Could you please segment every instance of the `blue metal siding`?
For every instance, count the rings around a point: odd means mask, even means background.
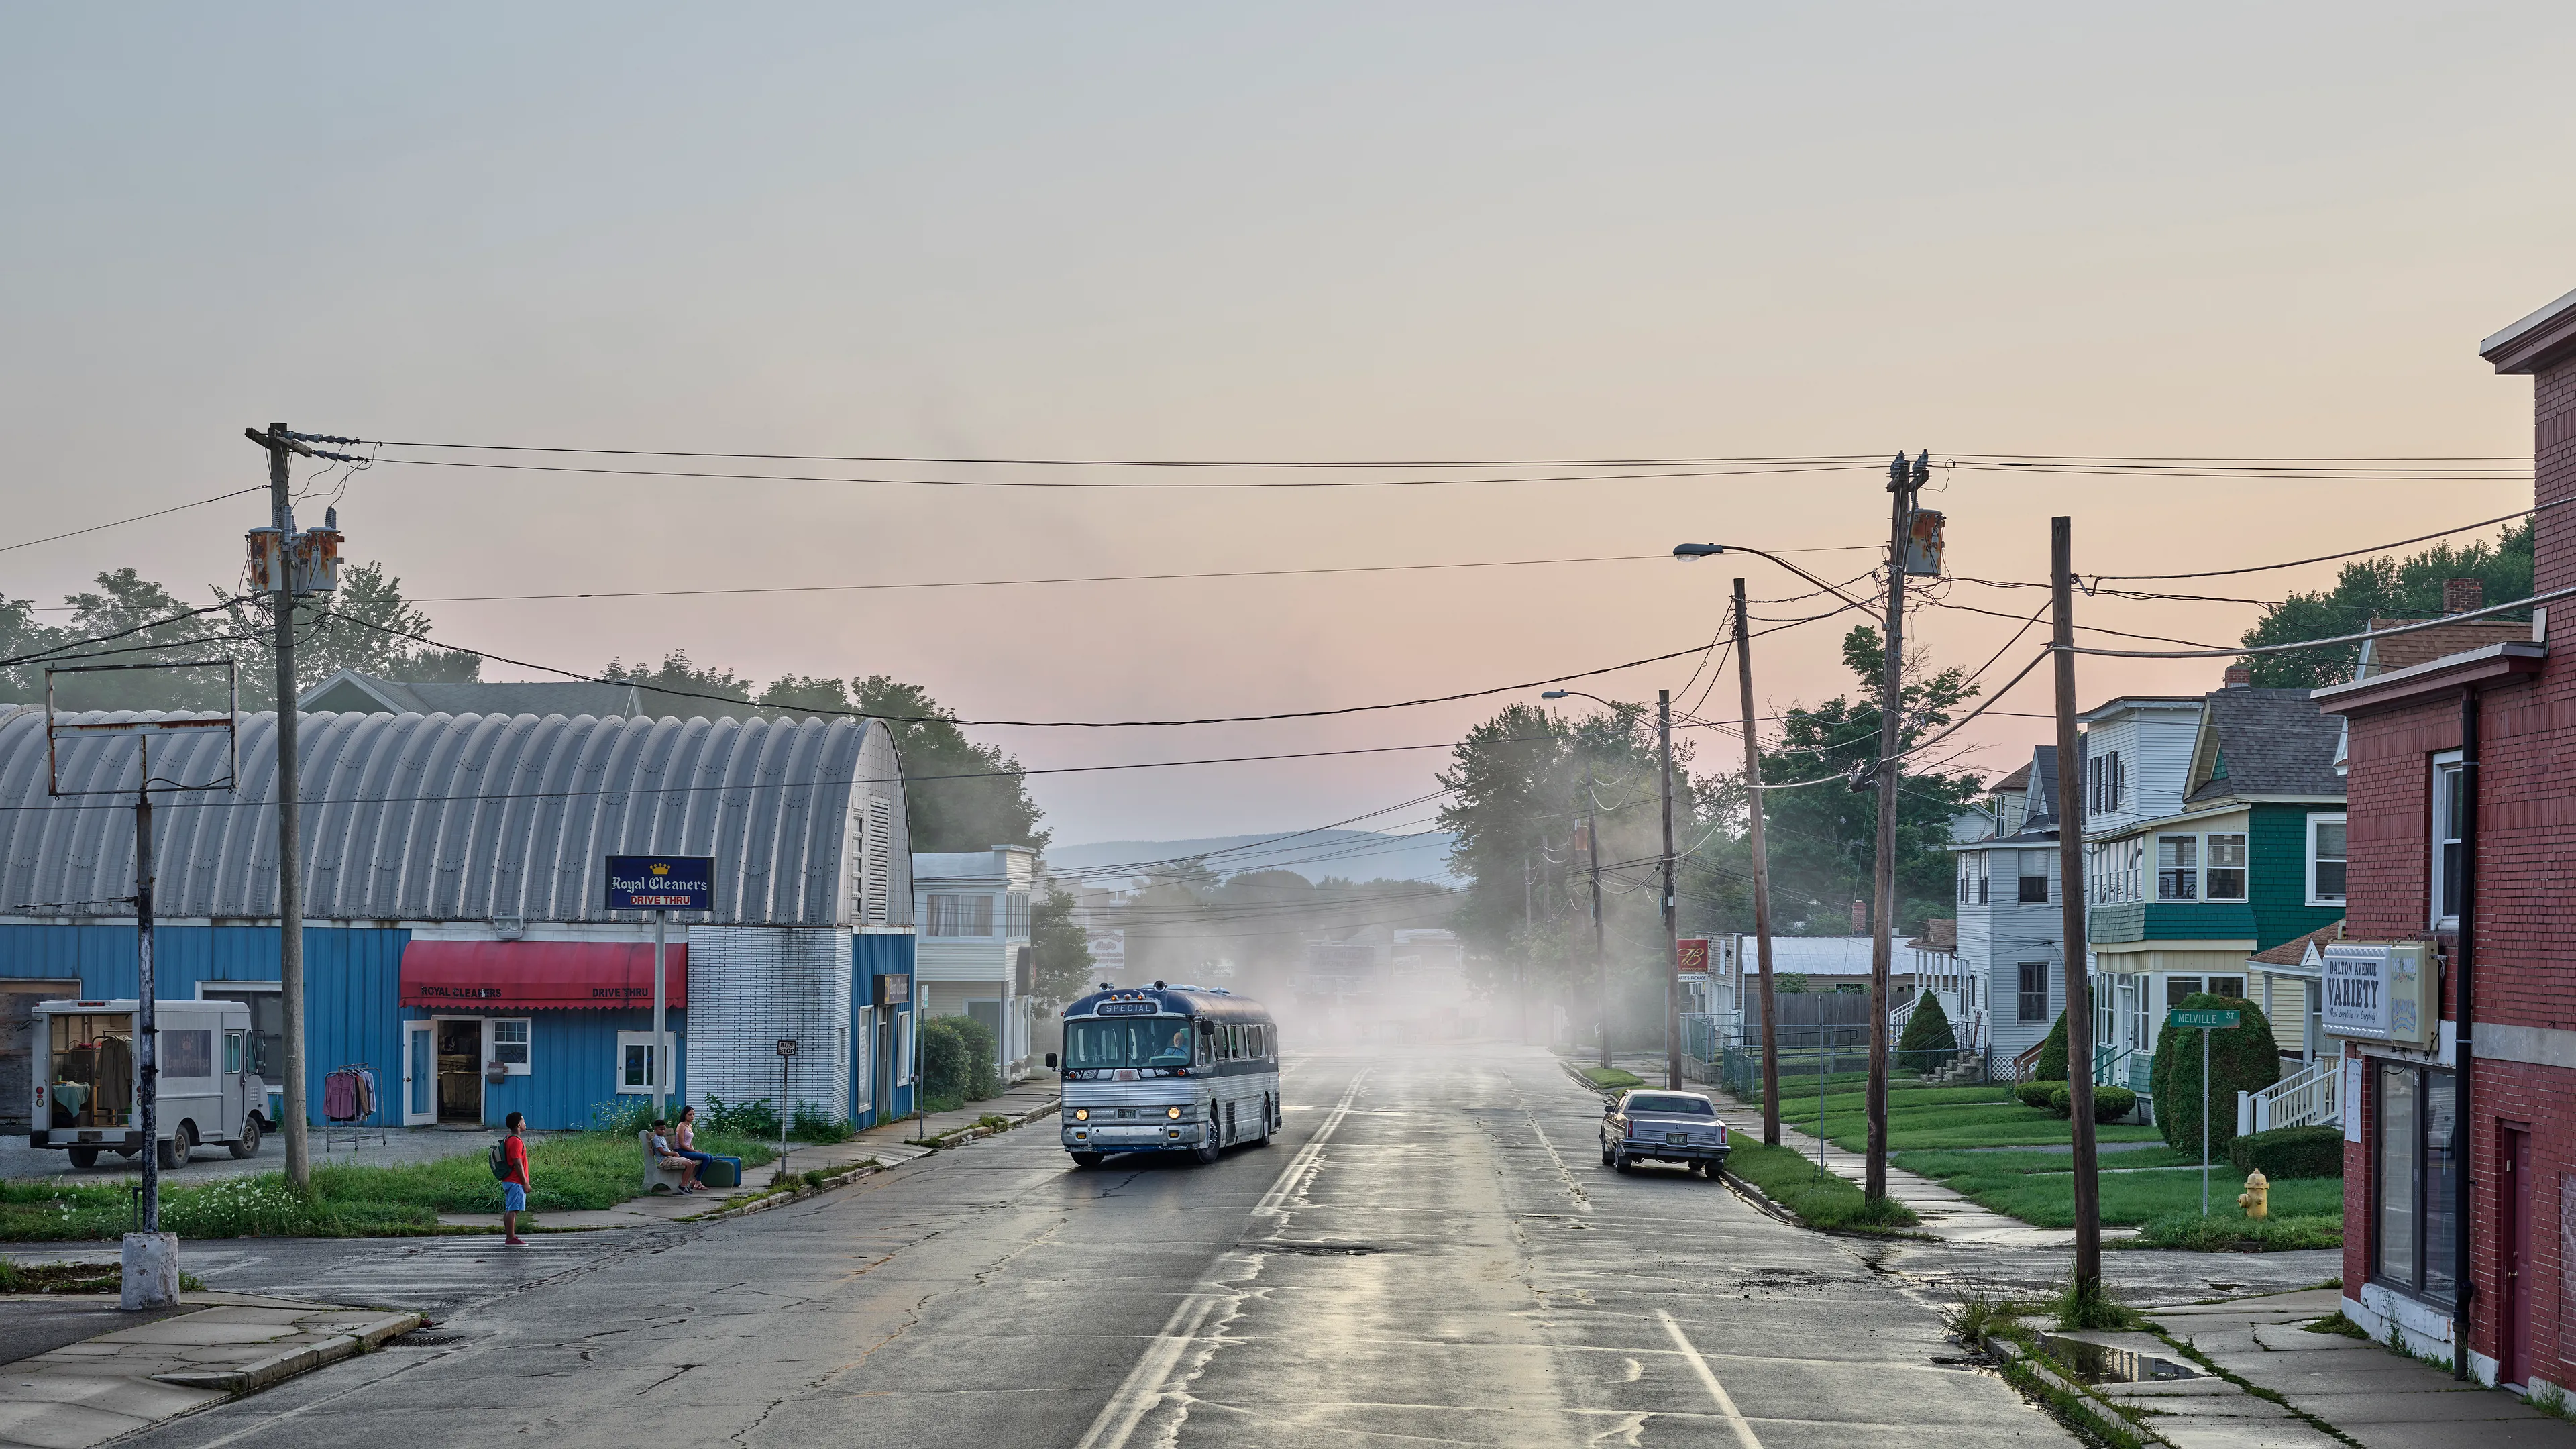
[[[527,1012],[531,1022],[530,1073],[485,1086],[485,1120],[496,1126],[513,1110],[525,1113],[530,1125],[543,1130],[592,1126],[602,1105],[650,1101],[649,1094],[621,1098],[616,1088],[621,1063],[617,1040],[619,1032],[651,1033],[650,1008]],[[666,1114],[675,1113],[686,1092],[686,1052],[685,1011],[671,1011],[666,1019],[674,1042],[674,1092],[666,1102]],[[435,1013],[423,1007],[406,1010],[408,1020],[427,1019]]]
[[[875,978],[888,975],[911,977],[914,973],[915,937],[910,934],[860,934],[852,937],[853,988],[851,1033],[855,1039],[859,1030],[858,1014],[876,999]],[[887,1092],[888,1101],[874,1103],[868,1112],[859,1114],[858,1125],[864,1127],[908,1115],[913,1107],[914,1087],[907,1083]],[[851,1101],[855,1102],[866,1088],[856,1077],[858,1053],[852,1055]],[[903,1034],[899,1029],[889,1034],[889,1041],[900,1041]],[[873,1068],[877,1056],[872,1048],[868,1055]],[[909,1015],[910,1007],[896,1013],[898,1017]]]

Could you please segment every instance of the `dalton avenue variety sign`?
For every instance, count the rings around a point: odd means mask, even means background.
[[[713,908],[713,858],[670,856],[612,856],[607,859],[606,909],[706,911]]]

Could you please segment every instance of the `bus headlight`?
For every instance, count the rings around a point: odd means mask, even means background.
[[[1183,1115],[1182,1108],[1176,1105],[1168,1108],[1167,1113],[1168,1118],[1177,1120]]]
[[[1076,1107],[1073,1112],[1073,1116],[1076,1121],[1087,1121],[1089,1116],[1088,1108]]]

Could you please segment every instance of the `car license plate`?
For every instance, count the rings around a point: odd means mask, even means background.
[[[1688,1133],[1667,1133],[1664,1138],[1668,1144],[1686,1144],[1689,1140]]]

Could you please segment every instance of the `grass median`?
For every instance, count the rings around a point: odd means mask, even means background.
[[[460,1156],[389,1166],[315,1165],[311,1200],[291,1194],[278,1172],[189,1184],[184,1169],[162,1175],[161,1227],[189,1238],[249,1236],[395,1236],[460,1231],[438,1223],[440,1214],[497,1214],[501,1209],[501,1185],[488,1170],[485,1139],[465,1137]],[[609,1208],[641,1194],[641,1151],[631,1133],[582,1132],[533,1140],[530,1149],[530,1222],[541,1225],[544,1213]],[[61,1178],[0,1182],[0,1241],[107,1240],[133,1229],[134,1196],[128,1181],[81,1184]],[[701,1135],[698,1149],[720,1156],[740,1157],[747,1167],[772,1161],[775,1147],[760,1141]]]
[[[1757,1188],[1775,1203],[1799,1216],[1810,1226],[1826,1229],[1880,1231],[1917,1226],[1920,1218],[1892,1198],[1872,1204],[1857,1185],[1833,1173],[1820,1171],[1814,1161],[1785,1146],[1768,1146],[1736,1140],[1726,1170]]]

